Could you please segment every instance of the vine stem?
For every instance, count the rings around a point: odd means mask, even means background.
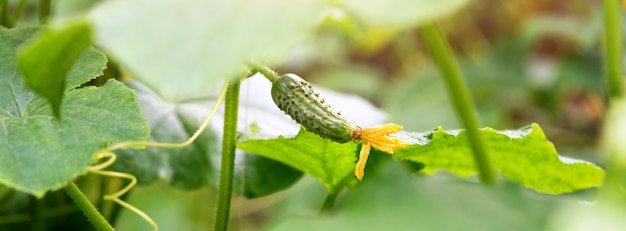
[[[334,187],[334,189],[329,191],[320,210],[320,214],[326,214],[330,213],[339,195],[346,186],[354,177],[352,174],[347,174],[338,185]]]
[[[621,36],[622,38],[621,17],[621,1],[615,0],[604,0],[603,3],[604,25],[604,49],[605,69],[605,73],[608,81],[609,95],[613,98],[621,97],[623,95],[622,70],[622,43]]]
[[[95,227],[99,230],[113,231],[114,229],[89,201],[76,185],[73,181],[69,181],[67,185],[64,188],[67,194],[72,198],[75,203]]]
[[[322,206],[320,210],[320,214],[326,214],[330,213],[330,212],[334,206],[334,205],[339,194],[339,192],[335,192],[337,193],[329,193],[326,197]]]
[[[0,0],[0,25],[10,28],[11,26],[10,17],[9,13],[9,11],[10,13],[8,0]]]
[[[42,25],[48,24],[51,14],[51,0],[39,0],[39,24]]]
[[[248,64],[251,72],[253,72],[250,74],[258,73],[256,72],[260,73],[266,77],[270,82],[274,82],[275,80],[279,78],[278,74],[274,71],[268,67],[255,61],[250,61]]]
[[[45,221],[46,221],[43,215],[43,211],[45,210],[45,204],[43,200],[32,197],[33,199],[34,206],[33,207],[33,213],[32,211],[33,220],[29,223],[31,223],[31,231],[42,231],[46,230],[46,226]]]
[[[619,130],[623,128],[626,122],[622,119],[626,111],[626,101],[622,99],[624,92],[623,88],[622,65],[622,48],[621,1],[613,0],[603,0],[604,27],[603,44],[604,50],[605,74],[607,79],[610,101],[610,109],[606,119],[605,130],[605,139],[607,139],[607,150],[609,157],[606,168],[606,174],[603,186],[599,192],[601,198],[609,201],[623,201],[626,196],[623,194],[623,183],[625,179],[626,167],[626,149],[622,143],[621,139],[622,134]]]
[[[484,145],[480,137],[476,113],[468,88],[463,78],[460,70],[455,60],[448,43],[436,24],[431,22],[423,26],[419,29],[425,43],[430,50],[441,72],[446,84],[454,108],[457,114],[460,118],[466,129],[469,140],[477,166],[481,183],[489,185],[495,182],[496,178]]]
[[[220,174],[217,192],[217,198],[215,219],[214,228],[215,231],[227,231],[230,212],[231,200],[233,185],[234,171],[235,155],[237,131],[239,92],[240,88],[241,78],[236,77],[230,79],[228,85],[225,98],[225,108],[223,132],[222,151],[221,159]]]

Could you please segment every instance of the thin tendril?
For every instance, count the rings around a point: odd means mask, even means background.
[[[155,147],[178,148],[185,147],[195,141],[208,125],[210,121],[217,111],[226,94],[227,84],[224,84],[210,113],[193,135],[186,141],[182,143],[165,143],[141,141],[135,141],[123,142],[112,145],[93,154],[92,159],[96,161],[107,158],[107,160],[94,166],[87,167],[87,171],[91,173],[96,174],[127,179],[131,181],[128,185],[115,193],[104,195],[104,200],[110,200],[130,210],[141,217],[153,227],[155,231],[158,231],[158,225],[144,212],[128,203],[118,198],[131,190],[137,183],[137,178],[131,174],[119,172],[102,170],[112,165],[116,159],[116,154],[112,151],[130,147]]]

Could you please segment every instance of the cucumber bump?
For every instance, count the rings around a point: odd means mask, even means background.
[[[272,86],[271,93],[273,100],[278,107],[289,116],[308,130],[322,137],[341,143],[349,142],[353,140],[352,135],[354,128],[353,124],[347,119],[341,116],[340,112],[333,112],[331,108],[320,95],[320,94],[314,91],[312,86],[306,81],[294,74],[285,74],[273,81]]]

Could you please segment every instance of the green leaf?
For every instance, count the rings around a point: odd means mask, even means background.
[[[282,62],[294,47],[308,41],[314,34],[324,8],[324,2],[316,0],[304,0],[292,1],[270,0],[261,1],[251,0],[219,1],[190,0],[182,2],[178,0],[141,0],[137,1],[107,1],[95,8],[90,15],[94,22],[94,28],[99,46],[112,54],[134,74],[134,78],[140,80],[168,101],[181,101],[202,96],[210,86],[221,82],[225,76],[229,76],[241,68],[241,64],[253,59],[275,64]]]
[[[348,12],[352,14],[369,25],[385,27],[406,28],[418,26],[426,22],[436,20],[444,17],[458,10],[469,2],[469,0],[441,0],[437,1],[429,0],[391,0],[384,1],[380,0],[376,1],[341,0],[341,6]]]
[[[303,173],[289,166],[282,163],[259,155],[246,154],[244,155],[238,155],[237,158],[243,158],[243,161],[238,162],[235,169],[235,173],[236,175],[234,185],[238,185],[233,189],[247,198],[256,198],[268,195],[287,188],[294,184],[298,180],[302,177]]]
[[[292,217],[274,227],[266,227],[266,230],[300,230],[304,231],[313,230],[343,230],[347,231],[404,230],[512,230],[541,230],[549,216],[550,209],[557,198],[538,194],[524,190],[517,185],[510,183],[498,185],[494,187],[484,187],[480,184],[445,178],[412,178],[399,163],[389,162],[382,167],[380,174],[370,175],[371,179],[367,182],[363,182],[356,193],[346,195],[347,199],[338,205],[342,207],[331,216],[315,218]]]
[[[604,178],[604,171],[591,163],[579,161],[559,156],[552,143],[548,141],[540,127],[536,123],[514,131],[496,131],[490,128],[481,130],[481,136],[484,140],[493,165],[500,173],[511,180],[542,193],[557,194],[572,192],[577,190],[601,186]],[[460,176],[467,176],[476,174],[476,169],[465,131],[445,131],[440,128],[432,132],[420,134],[414,133],[406,133],[400,134],[412,141],[413,145],[395,152],[394,157],[400,159],[422,162],[426,165],[424,172],[429,173],[444,170],[452,172]]]
[[[356,160],[355,156],[356,144],[352,142],[342,144],[331,141],[309,132],[302,128],[299,134],[294,138],[286,138],[282,136],[275,139],[264,140],[260,139],[244,141],[237,146],[239,149],[283,162],[303,172],[305,172],[317,178],[327,189],[331,193],[336,192],[344,179],[353,173]]]
[[[75,88],[83,83],[101,74],[106,64],[106,57],[92,48],[83,53],[69,72],[61,112],[64,116],[63,120],[54,119],[52,109],[45,99],[27,89],[15,64],[18,48],[37,32],[35,28],[26,28],[9,30],[0,28],[0,114],[0,183],[42,198],[46,191],[63,187],[69,179],[85,173],[85,168],[91,164],[91,157],[94,152],[112,143],[133,140],[146,140],[149,132],[146,124],[139,110],[134,92],[117,81],[111,80],[101,87],[91,87]]]
[[[51,103],[55,117],[60,118],[61,99],[65,90],[65,85],[66,77],[75,62],[83,52],[92,42],[90,24],[85,21],[78,21],[66,26],[62,28],[46,28],[40,35],[25,46],[18,56],[18,67],[24,78],[25,83],[28,87],[44,97]]]

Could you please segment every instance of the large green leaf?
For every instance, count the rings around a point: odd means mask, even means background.
[[[311,38],[321,18],[324,2],[316,0],[283,1],[279,0],[238,0],[232,1],[206,0],[140,0],[138,1],[107,1],[95,8],[91,14],[98,43],[127,67],[140,80],[168,101],[180,101],[201,96],[213,85],[220,82],[224,77],[234,73],[251,58],[264,61],[281,62],[295,46]]]
[[[106,64],[106,57],[92,48],[83,53],[69,72],[65,85],[64,102],[61,112],[65,117],[61,120],[55,119],[51,108],[44,98],[27,89],[17,69],[15,62],[18,48],[36,33],[36,29],[29,28],[8,30],[0,28],[0,102],[0,183],[40,197],[48,190],[56,189],[65,185],[70,178],[85,173],[85,168],[91,164],[92,153],[111,143],[133,140],[146,140],[148,135],[147,125],[140,112],[134,92],[118,82],[111,80],[101,87],[76,87],[101,74]]]
[[[51,103],[54,114],[57,118],[60,118],[61,99],[64,92],[66,78],[74,63],[83,52],[86,49],[91,45],[92,41],[90,26],[87,21],[78,21],[66,26],[62,28],[47,28],[35,39],[22,50],[18,57],[18,64],[20,72],[23,74],[25,83],[28,87],[44,97]]]
[[[481,136],[485,142],[493,165],[498,172],[510,179],[540,192],[554,194],[567,193],[582,189],[600,186],[604,179],[604,170],[590,163],[558,156],[555,147],[547,139],[538,125],[533,124],[518,130],[508,131],[498,131],[488,128],[481,130]],[[426,165],[424,171],[428,173],[443,170],[449,171],[461,176],[469,176],[477,173],[474,161],[465,131],[445,131],[440,128],[430,133],[420,134],[403,134],[411,137],[416,144],[397,151],[394,156],[396,158],[421,162]]]
[[[498,185],[494,187],[483,187],[479,184],[466,182],[459,180],[440,178],[414,178],[398,163],[388,162],[377,175],[371,175],[372,179],[362,184],[357,193],[349,194],[344,202],[337,205],[342,207],[335,213],[327,217],[309,218],[293,217],[273,227],[268,227],[264,230],[340,230],[344,231],[395,230],[478,230],[482,231],[491,230],[542,230],[556,198],[525,191],[517,185],[509,183]]]

